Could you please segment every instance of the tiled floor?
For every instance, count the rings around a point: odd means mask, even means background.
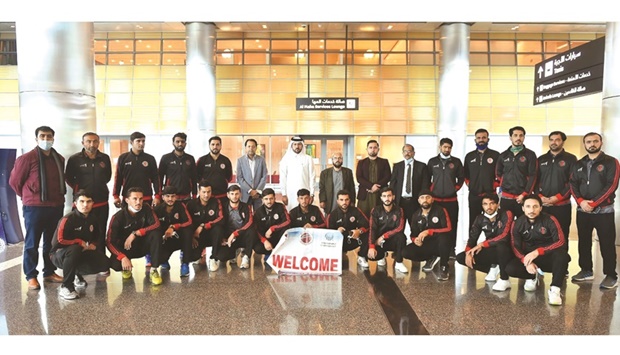
[[[190,278],[180,278],[178,252],[171,259],[172,270],[163,273],[164,284],[152,287],[146,275],[143,259],[136,261],[132,279],[123,281],[119,273],[112,272],[110,277],[86,276],[88,286],[77,301],[65,301],[58,297],[58,284],[43,284],[41,291],[28,291],[21,267],[21,245],[11,245],[0,257],[0,335],[302,335],[390,335],[394,334],[471,335],[620,335],[620,302],[617,289],[601,290],[598,286],[602,278],[598,246],[595,242],[595,281],[576,285],[568,280],[562,288],[564,306],[556,307],[547,305],[548,274],[536,292],[523,292],[523,281],[511,278],[512,290],[499,293],[491,290],[491,284],[484,281],[485,274],[474,272],[450,262],[451,277],[446,283],[437,280],[437,272],[423,273],[419,263],[404,262],[412,270],[406,275],[393,272],[393,260],[389,259],[386,270],[379,270],[373,261],[368,272],[357,269],[355,253],[349,252],[342,276],[277,276],[259,260],[248,270],[240,270],[237,265],[228,265],[215,272],[208,272],[204,266],[193,265]],[[575,241],[571,241],[570,249],[573,259],[568,268],[571,275],[578,271]]]

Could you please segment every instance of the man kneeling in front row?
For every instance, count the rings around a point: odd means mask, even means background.
[[[332,210],[328,217],[327,229],[336,229],[343,234],[342,252],[344,253],[359,248],[358,253],[358,264],[366,270],[369,266],[367,259],[368,253],[368,239],[369,223],[368,219],[359,208],[351,205],[351,194],[346,190],[341,190],[337,192],[337,203],[338,207]]]
[[[75,288],[84,288],[87,284],[82,275],[93,274],[109,271],[109,263],[105,254],[97,251],[106,246],[98,244],[100,229],[99,230],[97,217],[91,214],[94,202],[90,193],[84,190],[78,190],[74,196],[75,209],[66,215],[60,220],[52,240],[52,247],[50,255],[52,263],[57,267],[63,270],[63,281],[59,291],[59,296],[68,300],[79,298]]]

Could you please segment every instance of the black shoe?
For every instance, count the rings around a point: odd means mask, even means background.
[[[450,252],[449,259],[452,260],[456,260],[456,255],[455,250],[451,250]]]
[[[438,279],[438,280],[443,281],[445,281],[449,279],[449,271],[448,266],[441,266],[440,269],[440,273]]]

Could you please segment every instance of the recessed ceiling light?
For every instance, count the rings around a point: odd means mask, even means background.
[[[267,29],[268,28],[267,25],[263,24],[262,27],[263,29]]]
[[[390,25],[386,28],[389,30],[390,30],[394,27],[391,25]]]

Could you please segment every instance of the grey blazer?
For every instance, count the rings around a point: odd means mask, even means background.
[[[252,179],[252,173],[250,169],[249,161],[246,154],[237,159],[236,174],[237,182],[240,186],[242,195],[241,200],[246,203],[251,199],[248,191],[252,189],[261,190],[265,188],[268,173],[265,160],[262,156],[255,155],[255,162],[254,179]]]

